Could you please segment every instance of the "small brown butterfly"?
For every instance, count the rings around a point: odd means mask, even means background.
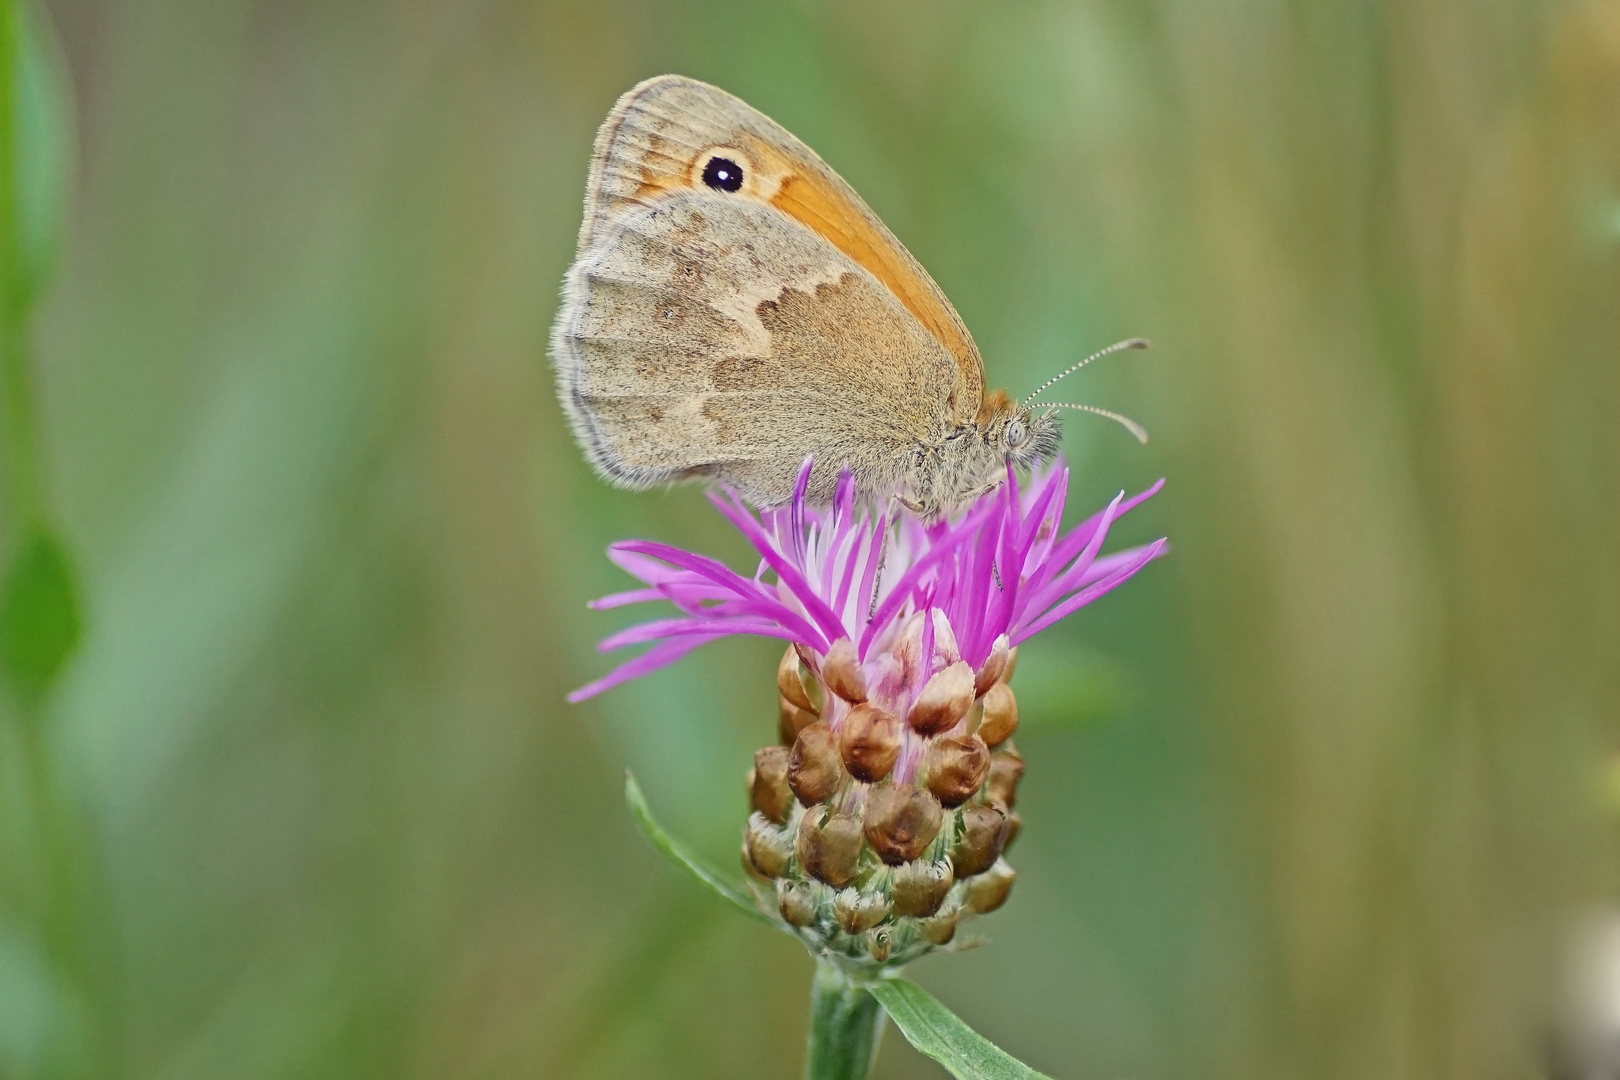
[[[805,457],[815,455],[809,497],[830,500],[841,469],[851,469],[861,494],[879,500],[895,497],[920,514],[935,516],[995,487],[1011,464],[1031,467],[1057,452],[1056,407],[1080,408],[1118,419],[1146,441],[1134,423],[1092,406],[1053,405],[1037,415],[999,390],[986,395],[982,358],[962,321],[938,286],[846,182],[789,132],[744,102],[708,84],[669,74],[643,82],[620,98],[596,137],[575,261],[566,276],[552,343],[560,399],[586,455],[605,479],[635,489],[686,479],[720,480],[762,506],[787,503]],[[1146,345],[1138,339],[1105,350]]]

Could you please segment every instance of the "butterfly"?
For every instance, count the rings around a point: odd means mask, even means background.
[[[551,341],[559,399],[587,459],[616,486],[642,489],[685,479],[722,482],[760,506],[788,503],[805,459],[813,458],[807,496],[829,501],[844,470],[868,499],[896,499],[925,518],[945,513],[996,487],[1009,468],[1041,465],[1057,452],[1056,408],[1080,408],[1118,420],[1146,439],[1132,421],[1092,406],[1054,405],[1038,413],[999,390],[986,394],[983,360],[967,328],[937,284],[848,184],[799,139],[739,98],[697,80],[669,74],[644,81],[621,97],[596,135],[575,259],[566,275]],[[1147,344],[1136,338],[1102,352]]]

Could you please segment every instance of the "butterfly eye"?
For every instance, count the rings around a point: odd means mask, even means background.
[[[1006,437],[1009,447],[1016,448],[1024,442],[1027,436],[1027,430],[1025,425],[1020,419],[1013,419],[1007,427]]]
[[[717,156],[710,159],[702,172],[702,181],[710,188],[727,192],[736,192],[742,187],[744,178],[743,170],[734,160]]]

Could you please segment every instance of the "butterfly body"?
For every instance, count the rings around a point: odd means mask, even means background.
[[[621,487],[644,488],[686,479],[720,480],[762,506],[787,502],[804,457],[814,455],[810,497],[830,499],[841,470],[850,469],[863,496],[896,497],[929,516],[945,512],[995,483],[1009,463],[1031,464],[1056,450],[1051,417],[1031,417],[998,392],[986,398],[978,350],[942,292],[846,183],[792,135],[730,94],[692,80],[667,75],[640,85],[622,97],[598,134],[576,260],[568,272],[552,342],[560,398],[586,455],[601,474]]]

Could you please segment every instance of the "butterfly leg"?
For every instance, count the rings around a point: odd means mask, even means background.
[[[1003,477],[998,478],[980,487],[962,495],[958,505],[970,503],[998,489],[1005,481]]]
[[[891,498],[889,505],[882,520],[884,531],[882,536],[868,612],[868,623],[874,617],[877,606],[886,562],[890,530],[895,518],[896,503],[903,505],[914,512],[919,512],[921,504],[914,504],[898,494]]]

